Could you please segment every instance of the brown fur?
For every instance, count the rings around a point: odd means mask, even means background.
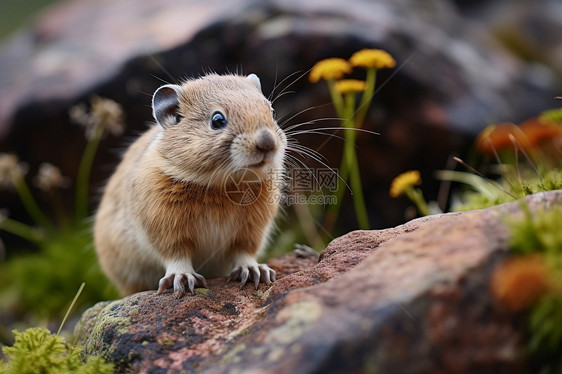
[[[95,244],[101,267],[124,294],[155,288],[164,274],[167,261],[190,258],[195,269],[205,276],[228,275],[233,260],[240,252],[256,257],[263,245],[278,209],[278,203],[274,198],[279,192],[279,182],[272,180],[266,169],[280,166],[267,159],[263,168],[252,169],[259,180],[249,184],[258,199],[249,205],[235,204],[226,193],[235,187],[224,182],[233,180],[233,157],[243,160],[252,156],[257,132],[266,127],[276,135],[276,151],[283,152],[285,144],[284,136],[271,116],[270,103],[246,77],[211,75],[183,84],[179,107],[184,119],[179,123],[164,129],[155,125],[130,146],[107,186],[96,217],[94,230]],[[209,128],[210,114],[218,110],[225,114],[229,124],[224,130],[214,131]]]

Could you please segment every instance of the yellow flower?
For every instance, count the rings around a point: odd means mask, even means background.
[[[345,80],[340,80],[336,82],[335,86],[335,90],[343,94],[350,93],[356,93],[364,91],[366,87],[366,82],[364,81],[352,79],[343,79]]]
[[[353,66],[367,68],[374,67],[378,69],[387,68],[392,68],[396,66],[396,62],[392,56],[387,52],[383,50],[377,49],[364,49],[354,53],[349,60]]]
[[[412,186],[421,184],[420,172],[416,170],[411,170],[413,171],[408,171],[401,174],[394,178],[391,185],[390,192],[390,197],[397,197],[403,194],[405,190]]]
[[[315,83],[322,79],[327,80],[334,79],[338,79],[342,78],[344,74],[348,74],[352,72],[352,67],[350,63],[344,59],[338,58],[330,58],[317,62],[311,70],[309,77],[310,82]]]

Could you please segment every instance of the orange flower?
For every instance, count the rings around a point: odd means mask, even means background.
[[[529,149],[534,149],[540,147],[544,143],[551,140],[558,138],[562,136],[562,126],[553,125],[545,121],[540,118],[535,117],[527,120],[520,124],[520,128],[526,136],[528,143],[527,145]]]
[[[538,117],[534,117],[525,121],[518,126],[512,123],[502,123],[488,127],[481,132],[477,138],[476,143],[476,148],[480,153],[489,155],[506,150],[514,150],[513,138],[521,147],[528,151],[541,147],[546,142],[562,137],[562,127],[553,125]]]
[[[524,256],[515,257],[505,260],[495,271],[491,280],[491,290],[494,297],[507,309],[514,312],[524,310],[530,306],[549,290],[551,289],[551,283],[549,270],[542,257],[538,255],[528,255]]]
[[[524,133],[513,123],[506,122],[486,127],[478,136],[476,142],[476,148],[478,152],[488,155],[493,155],[497,152],[500,152],[508,149],[513,151],[514,147],[510,135],[523,146],[527,145],[527,140]]]

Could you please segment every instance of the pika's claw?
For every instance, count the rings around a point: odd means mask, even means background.
[[[207,284],[205,278],[201,275],[195,272],[191,273],[186,273],[170,274],[160,279],[157,294],[158,295],[168,289],[173,287],[176,297],[180,298],[189,291],[193,296],[195,286],[207,288]]]
[[[254,283],[255,289],[257,290],[259,285],[261,276],[260,277],[260,272],[257,266],[252,266],[250,269]]]
[[[260,281],[264,283],[269,286],[273,281],[275,281],[276,274],[274,270],[269,268],[268,269],[267,271],[260,272]]]
[[[228,278],[227,277],[227,282],[229,282],[238,279],[239,276],[241,271],[241,267],[236,267],[238,268],[233,269]]]
[[[276,274],[275,271],[264,264],[258,264],[247,264],[238,266],[233,269],[228,277],[227,281],[235,280],[239,279],[241,283],[240,288],[241,290],[250,278],[253,282],[256,290],[258,288],[260,282],[265,284],[269,286],[275,279]]]
[[[245,285],[249,277],[249,271],[247,267],[243,267],[241,270],[240,280],[241,284],[241,289]]]
[[[159,284],[158,290],[157,291],[157,295],[159,295],[165,291],[167,289],[172,287],[174,278],[174,274],[171,274],[171,275],[160,279]]]

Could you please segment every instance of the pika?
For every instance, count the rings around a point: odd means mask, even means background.
[[[258,287],[260,282],[270,285],[277,275],[266,264],[258,264],[256,257],[266,244],[279,206],[279,197],[287,140],[286,136],[275,120],[271,103],[262,93],[260,80],[254,73],[247,76],[210,74],[177,85],[167,84],[157,89],[152,98],[152,112],[156,123],[130,145],[106,186],[95,218],[94,231],[95,248],[102,269],[124,295],[156,288],[158,295],[171,287],[179,298],[189,291],[192,295],[196,286],[207,287],[205,277],[229,276],[228,280],[240,280],[242,288],[249,279]]]

